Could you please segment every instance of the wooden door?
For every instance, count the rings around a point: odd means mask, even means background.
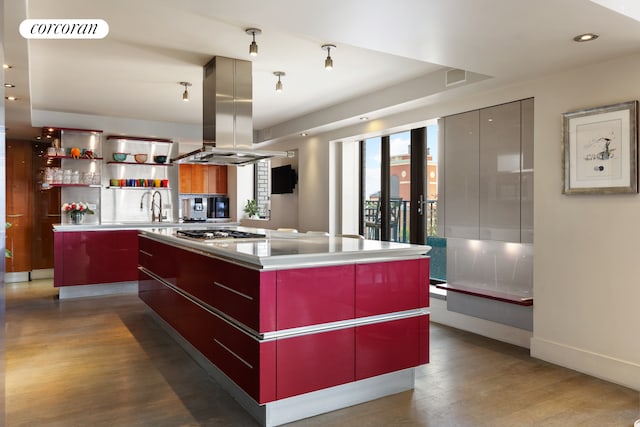
[[[6,166],[6,220],[10,225],[6,232],[6,247],[12,254],[10,258],[6,259],[6,272],[22,272],[31,271],[31,216],[32,212],[30,203],[31,181],[31,147],[29,141],[7,141],[6,150],[7,161]]]

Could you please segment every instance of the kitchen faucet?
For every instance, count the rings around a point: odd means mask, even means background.
[[[151,196],[151,191],[147,191],[143,193],[140,200],[140,210],[143,210],[143,206],[144,196],[147,195]]]
[[[162,200],[161,193],[157,190],[153,192],[151,200],[151,202],[152,222],[159,221],[157,222],[162,222]],[[159,204],[156,204],[156,195],[158,195],[159,200]],[[155,211],[156,207],[158,208],[158,211],[157,216]]]

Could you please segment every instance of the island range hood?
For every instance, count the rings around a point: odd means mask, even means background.
[[[171,163],[234,165],[242,165],[251,164],[259,160],[277,157],[293,157],[293,152],[253,150],[252,94],[252,63],[248,61],[216,56],[204,66],[203,93],[203,146],[197,150],[187,153],[171,159]]]

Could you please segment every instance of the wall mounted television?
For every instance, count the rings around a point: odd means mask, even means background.
[[[292,193],[297,183],[298,176],[295,170],[289,165],[282,166],[271,168],[271,194],[285,194]]]

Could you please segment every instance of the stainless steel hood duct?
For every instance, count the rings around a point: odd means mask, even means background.
[[[253,163],[259,160],[275,157],[293,157],[293,153],[289,152],[253,150],[252,93],[252,63],[248,61],[223,57],[215,57],[204,66],[203,91],[203,146],[199,149],[170,160],[174,163],[237,165],[244,165]]]

